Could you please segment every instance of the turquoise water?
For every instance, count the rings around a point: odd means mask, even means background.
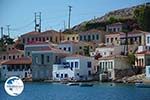
[[[150,100],[150,88],[137,88],[133,85],[127,85],[119,84],[115,84],[115,86],[110,86],[110,83],[98,83],[96,84],[92,87],[85,87],[73,86],[69,86],[62,84],[43,83],[25,83],[25,88],[22,94],[16,97],[12,97],[7,94],[4,90],[3,85],[4,87],[4,83],[0,83],[0,100]]]

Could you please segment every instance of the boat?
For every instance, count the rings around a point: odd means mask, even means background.
[[[79,83],[69,83],[66,85],[71,86],[79,86]]]
[[[135,83],[135,86],[139,88],[150,88],[150,83]]]
[[[90,83],[80,83],[79,86],[82,87],[92,87],[94,85]]]

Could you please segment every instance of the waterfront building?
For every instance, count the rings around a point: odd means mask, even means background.
[[[92,80],[93,76],[93,75],[96,71],[97,66],[96,65],[95,60],[89,57],[78,55],[72,55],[61,59],[61,63],[57,63],[53,65],[53,80],[60,80],[58,81],[63,80]]]
[[[150,79],[150,65],[149,65],[147,67],[146,65],[146,70],[145,73],[146,71],[145,75],[146,73],[146,78],[149,79]]]
[[[137,52],[135,55],[135,60],[136,58],[135,63],[135,67],[139,68],[139,70],[140,68],[143,73],[145,72],[145,67],[150,65],[150,51],[143,51],[141,52]]]
[[[105,35],[105,44],[108,45],[120,45],[120,34],[123,32],[112,32],[110,33]]]
[[[121,22],[117,22],[117,23],[110,24],[106,26],[106,31],[109,32],[121,32],[122,31],[124,26]]]
[[[129,63],[128,62],[128,58],[125,56],[117,55],[113,55],[115,56],[111,56],[103,57],[98,59],[99,63],[99,75],[100,81],[102,81],[104,76],[109,80],[115,80],[117,78],[123,76],[117,73],[120,72],[130,68],[131,67]]]
[[[21,35],[21,37],[19,38],[21,41],[21,43],[26,44],[34,42],[44,42],[48,41],[54,43],[60,43],[60,42],[63,38],[63,34],[60,33],[62,32],[58,32],[54,30],[47,30],[49,31],[39,32],[34,32],[36,31],[31,32]]]
[[[105,40],[105,36],[106,32],[98,30],[93,29],[85,32],[80,32],[79,35],[79,41],[84,41],[96,43],[97,44],[106,42],[103,40]]]
[[[26,78],[30,78],[32,77],[31,70],[31,65],[32,61],[31,58],[16,58],[18,59],[13,60],[15,59],[4,61],[1,65],[1,79],[4,80],[8,79],[9,77],[14,76],[20,77],[21,79]]]
[[[120,41],[121,45],[124,45],[126,42],[126,38],[128,38],[128,44],[133,45],[131,44],[145,45],[145,34],[148,34],[148,32],[146,32],[138,30],[134,30],[130,32],[127,33],[129,34],[124,33],[120,34]]]
[[[95,45],[93,43],[80,41],[81,42],[69,41],[63,41],[65,42],[60,42],[62,43],[58,44],[58,48],[65,51],[70,53],[73,54],[88,55],[89,55],[89,52],[93,51],[95,49]]]
[[[42,50],[40,49],[45,49],[51,47],[55,47],[58,45],[48,42],[32,42],[34,43],[29,43],[24,46],[25,55],[27,58],[27,56],[31,57],[32,56],[32,52],[35,51]]]
[[[94,52],[90,52],[90,56],[95,57],[93,56],[100,55],[102,57],[110,56],[115,55],[121,55],[124,51],[124,46],[119,45],[121,46],[106,45],[102,45],[104,46],[98,47],[96,48]]]
[[[13,60],[24,57],[24,51],[13,48],[13,50],[11,47],[11,49],[4,51],[0,52],[0,62],[7,60]]]
[[[63,41],[75,41],[75,42],[79,41],[79,35],[76,33],[63,33]]]
[[[41,49],[36,51],[32,51],[32,77],[33,81],[40,80],[47,80],[52,79],[52,70],[53,64],[58,63],[60,63],[60,59],[66,56],[69,53],[66,53],[66,52],[56,48],[48,47],[50,48],[41,48]]]

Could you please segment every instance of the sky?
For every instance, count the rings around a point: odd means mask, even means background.
[[[72,6],[71,19],[71,27],[80,23],[94,18],[94,16],[96,17],[100,17],[109,12],[110,11],[133,6],[141,4],[146,2],[150,2],[150,0],[0,0],[0,27],[4,27],[4,31],[6,35],[7,33],[7,25],[10,25],[10,31],[11,37],[15,38],[23,34],[34,30],[34,13],[37,12],[42,12],[41,16],[42,22],[41,20],[42,26],[42,31],[53,29],[56,30],[64,29],[64,22],[66,27],[67,27],[68,23],[68,6],[70,5]]]

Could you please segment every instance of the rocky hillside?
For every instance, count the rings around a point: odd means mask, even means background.
[[[142,5],[139,5],[128,8],[121,9],[113,11],[110,12],[101,17],[98,17],[98,18],[87,21],[84,22],[80,24],[73,27],[72,29],[75,31],[77,31],[84,30],[87,24],[100,23],[104,24],[104,22],[108,21],[110,17],[118,18],[125,19],[133,19],[134,13],[134,11],[135,9],[140,7],[144,5],[145,4],[140,4]],[[150,3],[147,3],[147,5],[150,5]]]

